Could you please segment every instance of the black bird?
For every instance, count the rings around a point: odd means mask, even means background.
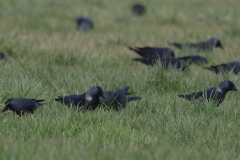
[[[101,99],[101,101],[102,101],[110,108],[112,108],[118,111],[119,110],[126,107],[126,103],[132,101],[142,99],[141,97],[135,96],[126,97],[126,95],[128,95],[132,93],[128,93],[129,87],[127,87],[123,89],[119,89],[115,91],[107,91],[103,93],[105,94],[103,94],[105,98],[106,99]]]
[[[86,92],[81,95],[71,95],[63,97],[64,96],[57,96],[59,97],[53,100],[63,103],[69,107],[73,106],[78,108],[82,106],[84,106],[83,110],[84,109],[89,110],[95,110],[99,104],[100,103],[99,98],[100,96],[104,98],[103,93],[103,91],[101,87],[97,86],[93,86]]]
[[[168,48],[164,47],[166,48],[159,48],[145,47],[141,48],[135,47],[136,48],[131,47],[127,47],[131,50],[134,51],[141,56],[145,58],[155,58],[170,57],[175,57],[174,51],[172,49]]]
[[[24,112],[32,113],[33,114],[36,109],[38,109],[39,106],[43,105],[43,103],[38,103],[46,100],[39,100],[23,98],[10,98],[12,99],[8,99],[5,103],[5,106],[3,110],[1,111],[4,112],[8,110],[10,110],[14,112],[19,115],[24,114]]]
[[[189,65],[190,64],[194,63],[199,65],[202,64],[207,64],[208,62],[206,59],[198,55],[194,55],[192,56],[178,57],[178,59],[186,61]]]
[[[182,44],[178,43],[169,43],[169,45],[172,45],[180,49],[186,48],[190,48],[195,49],[198,51],[212,51],[214,47],[215,48],[217,48],[218,47],[222,49],[223,49],[223,47],[220,40],[217,38],[213,38],[209,39],[209,40],[197,43],[186,43]]]
[[[82,29],[80,30],[86,31],[93,28],[94,26],[93,22],[89,19],[83,17],[79,17],[75,19],[75,21],[77,24],[77,29]]]
[[[229,71],[233,71],[234,74],[235,72],[236,76],[240,71],[240,62],[238,61],[233,61],[235,62],[231,62],[226,64],[220,64],[215,66],[205,67],[205,69],[207,69],[216,73],[217,74],[221,73],[221,72],[223,73]]]
[[[185,61],[177,59],[178,58],[170,57],[165,57],[161,58],[143,58],[145,59],[138,58],[132,59],[135,61],[136,61],[140,62],[144,64],[153,66],[159,63],[160,62],[163,67],[168,68],[170,66],[175,67],[176,65],[177,69],[180,69],[181,67],[182,71],[183,71],[188,68],[188,64]]]
[[[8,61],[12,58],[8,56],[3,53],[0,52],[0,60],[4,60]]]
[[[217,105],[218,106],[222,103],[228,91],[235,90],[233,91],[238,91],[236,87],[233,83],[234,82],[228,81],[224,81],[220,83],[219,87],[214,87],[203,91],[197,92],[191,94],[185,95],[177,95],[180,97],[185,98],[190,101],[197,99],[200,99],[207,98],[208,102],[209,100],[213,100]]]
[[[134,4],[132,8],[133,13],[137,15],[143,15],[146,11],[146,9],[144,5],[140,4]]]

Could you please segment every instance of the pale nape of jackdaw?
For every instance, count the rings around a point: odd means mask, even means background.
[[[108,106],[108,107],[118,111],[119,110],[126,107],[126,103],[132,101],[142,99],[141,97],[135,96],[131,96],[127,97],[126,95],[128,95],[132,93],[128,93],[129,87],[127,87],[123,89],[119,89],[115,91],[107,91],[103,93],[105,94],[103,94],[105,98],[106,99],[101,99],[100,97],[100,100]]]
[[[186,48],[190,48],[195,49],[198,51],[212,51],[214,47],[215,48],[217,48],[218,47],[222,49],[223,49],[223,47],[220,40],[217,38],[212,38],[206,41],[204,41],[197,43],[182,43],[184,44],[178,43],[169,43],[169,45],[172,45],[180,49]]]
[[[132,10],[134,14],[139,15],[143,15],[146,11],[146,9],[144,5],[140,4],[135,4],[132,6]]]
[[[0,60],[4,60],[8,61],[11,60],[11,57],[10,57],[5,54],[0,52]]]
[[[190,64],[194,63],[199,65],[203,64],[207,64],[208,62],[205,58],[198,55],[192,55],[192,56],[178,57],[178,59],[186,61],[189,65]]]
[[[137,47],[133,48],[134,47],[127,47],[131,50],[134,51],[141,56],[145,58],[155,58],[170,57],[175,57],[174,51],[171,49],[166,47],[164,48],[159,48],[145,47],[141,48]]]
[[[80,108],[81,106],[85,106],[81,109],[90,110],[95,110],[98,106],[100,102],[99,99],[100,95],[103,99],[104,98],[103,93],[103,91],[101,87],[97,86],[93,86],[86,92],[81,95],[76,95],[62,96],[57,96],[59,97],[53,100],[63,103],[69,107],[73,106],[74,107]]]
[[[8,110],[10,110],[14,112],[19,115],[24,114],[24,112],[28,113],[32,113],[33,114],[36,109],[38,109],[39,106],[43,105],[43,103],[38,103],[46,100],[39,100],[23,98],[12,98],[10,99],[9,99],[5,102],[5,106],[3,110],[1,111],[4,112]]]
[[[238,61],[233,61],[235,62],[231,62],[226,64],[220,64],[215,66],[205,67],[205,69],[207,69],[216,73],[216,74],[223,73],[230,71],[231,71],[237,75],[240,71],[240,62]]]
[[[93,22],[89,19],[83,17],[79,17],[75,19],[75,21],[77,24],[77,29],[82,29],[80,30],[86,31],[93,28],[94,26]]]
[[[172,67],[176,67],[177,69],[181,69],[183,71],[187,69],[188,68],[188,64],[185,61],[177,59],[178,58],[170,57],[164,57],[162,58],[143,58],[145,59],[138,58],[132,59],[135,61],[136,61],[140,62],[144,64],[153,66],[159,64],[157,63],[161,63],[161,65],[165,68],[167,68],[171,66]]]
[[[197,100],[195,99],[204,100],[202,99],[207,98],[208,102],[209,100],[213,100],[214,103],[218,105],[217,106],[222,103],[228,91],[235,90],[233,91],[238,91],[236,87],[233,82],[229,81],[224,81],[220,83],[219,87],[214,87],[203,91],[191,93],[192,94],[182,95],[177,95],[180,97],[185,98],[190,101]]]

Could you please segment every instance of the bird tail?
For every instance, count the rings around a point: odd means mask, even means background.
[[[42,102],[46,100],[42,100],[30,99],[36,102]]]
[[[224,70],[218,69],[217,67],[213,66],[210,66],[212,67],[203,67],[203,68],[211,71],[216,73],[217,74],[218,74],[222,71]]]
[[[128,49],[133,51],[137,53],[139,55],[143,57],[144,57],[144,55],[142,51],[138,48],[129,47],[128,45]]]
[[[180,49],[182,48],[182,45],[179,43],[168,43],[168,44],[176,47]]]
[[[143,98],[136,96],[131,96],[126,98],[128,99],[127,100],[128,102],[138,100]]]
[[[61,102],[62,104],[63,100],[63,97],[61,96],[57,96],[59,97],[51,100],[54,100],[58,102]]]
[[[186,96],[184,95],[178,95],[179,97],[184,98]]]
[[[128,94],[127,91],[128,93],[129,87],[127,87],[123,89],[125,92],[125,94]]]
[[[179,57],[176,59],[184,60],[182,61],[187,61],[192,57],[190,56],[187,56],[183,57]]]
[[[190,101],[191,101],[192,97],[193,96],[185,95],[178,95],[179,97],[184,98]]]
[[[130,50],[135,51],[137,50],[132,47],[128,46],[129,51]]]
[[[202,67],[205,69],[209,69],[207,70],[213,71],[213,68],[209,67]]]
[[[135,92],[129,93],[129,92],[125,95],[129,95],[137,93]]]
[[[149,63],[148,59],[147,59],[136,58],[132,60],[135,61],[140,62],[144,64],[149,65]]]
[[[2,111],[3,112],[7,111],[9,109],[8,106],[5,106]]]

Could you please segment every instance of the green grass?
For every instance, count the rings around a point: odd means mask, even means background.
[[[0,105],[2,109],[6,100],[13,97],[20,97],[46,99],[46,104],[38,109],[34,115],[25,115],[20,117],[10,112],[0,115],[0,160],[17,159],[21,160],[44,159],[173,159],[180,160],[193,159],[197,160],[208,159],[240,159],[240,125],[239,92],[230,92],[223,103],[217,108],[208,103],[197,104],[178,97],[178,94],[190,93],[217,86],[224,80],[232,80],[240,90],[240,81],[239,76],[233,74],[217,75],[198,66],[191,66],[186,72],[180,72],[173,69],[165,70],[160,67],[150,67],[131,60],[139,56],[128,50],[126,46],[167,46],[168,42],[202,41],[214,36],[222,40],[224,50],[216,49],[211,53],[198,53],[208,59],[210,65],[240,60],[239,50],[240,38],[240,13],[238,0],[181,0],[162,0],[142,1],[147,7],[147,14],[141,17],[133,16],[129,7],[136,1],[98,0],[43,0],[39,1],[25,0],[1,1],[0,2],[0,51],[12,57],[10,62],[0,62],[1,67],[0,78]],[[92,112],[82,113],[51,100],[59,95],[80,94],[84,92],[93,85],[101,86],[104,91],[120,89],[130,86],[130,92],[135,92],[144,99],[129,103],[126,108],[118,112],[106,110],[102,108]],[[94,21],[95,29],[85,33],[77,30],[73,19],[81,15],[88,16]],[[183,51],[173,48],[177,56],[196,54],[189,51]]]

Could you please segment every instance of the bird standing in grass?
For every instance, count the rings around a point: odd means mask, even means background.
[[[133,13],[140,16],[143,15],[146,11],[146,9],[144,5],[140,4],[134,4],[132,8]]]
[[[105,94],[103,94],[105,98],[106,99],[101,99],[101,101],[102,101],[110,108],[112,108],[118,111],[119,110],[126,107],[126,103],[132,101],[142,99],[141,97],[135,96],[126,97],[126,95],[130,94],[132,93],[128,93],[129,87],[127,87],[123,89],[119,89],[115,91],[107,91],[103,93]]]
[[[100,97],[104,98],[103,93],[103,91],[101,87],[97,86],[93,86],[86,92],[81,95],[76,95],[62,96],[57,96],[59,97],[53,100],[63,103],[69,107],[73,106],[78,108],[82,106],[84,106],[83,110],[84,109],[89,110],[95,110],[99,104],[100,102],[99,97],[102,96]]]
[[[221,72],[223,73],[229,71],[231,71],[232,70],[234,74],[235,72],[236,76],[240,71],[240,62],[238,61],[233,61],[235,62],[231,62],[226,64],[220,64],[215,66],[205,67],[205,69],[207,69],[216,73],[217,74],[221,73]]]
[[[210,39],[209,40],[197,43],[182,43],[184,44],[178,43],[169,43],[169,45],[172,45],[180,49],[188,48],[195,49],[198,51],[212,51],[214,47],[215,48],[217,48],[218,47],[222,49],[223,49],[223,47],[221,42],[218,38],[214,38],[214,37]]]
[[[82,30],[85,31],[92,29],[94,27],[93,22],[89,19],[82,17],[78,17],[80,18],[75,19],[75,21],[77,24],[77,28]]]
[[[0,59],[2,60],[6,60],[7,61],[11,60],[11,57],[10,57],[5,54],[0,52]]]
[[[43,103],[38,103],[43,101],[45,100],[39,100],[23,98],[10,98],[12,99],[8,99],[5,103],[5,106],[3,110],[1,111],[4,112],[8,110],[10,110],[14,112],[19,115],[24,114],[24,112],[32,113],[33,114],[36,109],[38,109],[39,106],[43,105]]]
[[[203,91],[191,93],[192,94],[182,95],[177,95],[180,97],[185,98],[190,101],[198,99],[202,99],[207,98],[208,102],[209,100],[213,100],[217,105],[218,106],[222,103],[227,93],[228,92],[233,90],[234,91],[238,91],[236,87],[233,82],[229,81],[224,81],[220,83],[219,87],[214,87]]]

